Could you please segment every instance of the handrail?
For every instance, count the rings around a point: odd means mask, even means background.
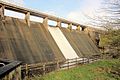
[[[2,67],[0,67],[0,78],[4,77],[5,75],[9,73],[17,67],[21,65],[21,62],[19,61],[15,61],[11,62],[7,61],[9,62],[4,61],[7,63],[9,64],[7,64]]]
[[[0,2],[0,6],[4,5],[5,7],[5,9],[11,10],[19,12],[26,14],[27,14],[28,11],[30,14],[31,15],[43,18],[47,18],[46,17],[51,20],[63,23],[71,24],[72,22],[72,25],[77,26],[81,26],[83,28],[87,27],[85,26],[84,26],[78,23],[74,22],[61,18],[55,16],[49,15],[45,13],[40,12],[36,10],[30,9],[20,6],[13,4],[1,1]]]

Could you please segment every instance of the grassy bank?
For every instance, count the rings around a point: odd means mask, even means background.
[[[32,80],[120,80],[120,60],[112,59],[114,60],[103,60],[89,64],[80,66],[78,67],[67,70],[58,71],[52,72],[41,77],[37,76],[36,75],[33,79],[32,77]]]

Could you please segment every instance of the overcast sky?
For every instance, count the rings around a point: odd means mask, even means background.
[[[86,24],[88,21],[84,16],[83,14],[85,14],[89,16],[93,16],[92,17],[97,13],[95,13],[97,9],[98,10],[99,9],[103,0],[24,0],[24,2],[25,6],[36,9],[41,11],[46,12],[49,14],[56,15],[56,16],[65,18],[75,22],[78,22],[82,24]]]

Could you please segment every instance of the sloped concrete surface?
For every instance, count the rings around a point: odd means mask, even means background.
[[[38,63],[52,61],[59,60],[63,60],[65,59],[54,40],[50,34],[41,23],[31,22],[31,26],[29,28],[26,24],[24,20],[22,20],[14,18],[9,17],[5,17],[5,22],[1,21],[0,22],[0,58],[7,59],[23,61],[21,62],[30,64],[34,63]]]
[[[60,29],[63,33],[73,48],[79,57],[82,56],[86,57],[90,57],[94,55],[99,55],[100,53],[97,47],[96,46],[86,33],[82,31],[78,31],[74,30],[71,31],[65,28],[61,27],[60,28]]]
[[[78,58],[78,56],[72,47],[69,43],[65,36],[64,35],[58,27],[48,27],[49,30],[55,41],[63,54],[66,59],[69,59]]]

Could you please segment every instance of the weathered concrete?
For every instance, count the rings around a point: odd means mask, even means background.
[[[70,25],[69,23],[67,28],[70,30],[72,30],[72,23],[70,23]]]
[[[43,19],[43,23],[44,27],[46,27],[47,30],[48,28],[48,18],[47,17]]]
[[[80,25],[78,26],[77,26],[76,30],[81,31],[81,29]]]
[[[3,4],[0,8],[0,16],[1,20],[4,20],[4,14],[5,6]]]
[[[5,22],[0,21],[0,58],[15,60],[23,61],[23,63],[27,63],[29,64],[34,63],[38,63],[52,61],[60,61],[65,59],[58,47],[54,41],[54,40],[48,31],[43,25],[44,24],[34,22],[30,22],[30,27],[27,25],[25,20],[16,19],[16,18],[5,17]]]
[[[28,26],[30,27],[30,12],[27,12],[25,15],[25,19]]]
[[[74,30],[71,31],[68,29],[60,27],[61,30],[69,42],[70,44],[73,48],[79,57],[85,56],[83,57],[89,57],[93,55],[99,55],[100,52],[99,51],[95,44],[93,42],[86,33],[82,31],[78,31]]]
[[[62,22],[58,21],[56,27],[61,27],[61,23]]]

